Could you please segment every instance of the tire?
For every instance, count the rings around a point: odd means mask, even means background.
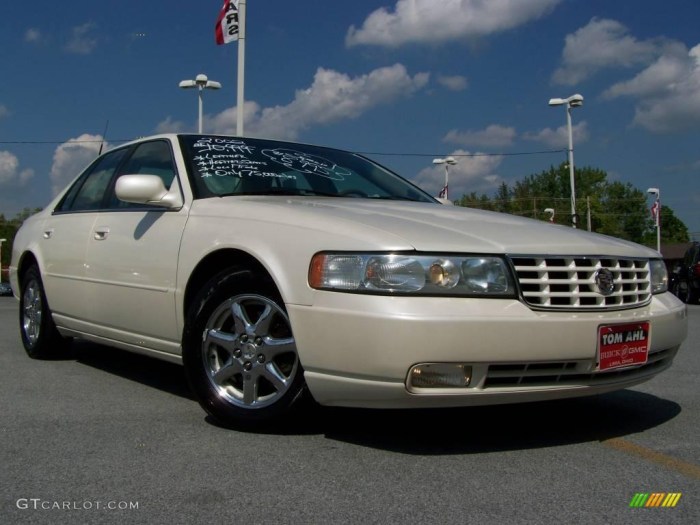
[[[692,288],[690,284],[691,283],[688,283],[687,290],[687,297],[686,295],[687,300],[685,302],[688,304],[697,304],[699,301],[698,291],[697,290]]]
[[[20,294],[19,323],[22,342],[26,352],[33,359],[52,359],[62,358],[67,355],[68,343],[59,333],[54,323],[46,297],[39,269],[36,265],[32,265],[25,272],[21,281]]]
[[[696,293],[691,287],[690,283],[686,281],[680,281],[676,286],[677,291],[676,295],[681,301],[687,304],[691,304],[697,302],[697,298]]]
[[[306,390],[303,374],[289,320],[281,298],[274,285],[247,270],[229,269],[211,279],[204,287],[194,302],[187,317],[183,341],[183,362],[190,387],[202,407],[220,424],[227,427],[237,427],[248,424],[278,422],[288,415],[304,396]]]

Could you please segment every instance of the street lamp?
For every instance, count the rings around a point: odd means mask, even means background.
[[[655,222],[656,229],[657,233],[657,251],[661,254],[661,246],[660,223],[660,192],[659,188],[649,188],[646,192],[655,197],[655,201],[652,207],[652,212]]]
[[[2,282],[2,244],[8,240],[6,239],[2,238],[4,239],[0,239],[0,282]]]
[[[572,108],[583,106],[583,96],[579,94],[575,94],[565,99],[559,98],[553,98],[549,100],[549,106],[555,106],[566,105],[567,111],[568,146],[568,160],[570,172],[571,202],[571,214],[572,226],[576,229],[576,204],[575,187],[574,170],[573,147],[573,139],[571,113]]]
[[[433,164],[445,164],[445,183],[443,188],[439,194],[439,198],[448,199],[449,171],[449,165],[456,165],[457,162],[452,156],[444,158],[437,158],[433,160]]]
[[[208,80],[207,76],[203,74],[198,74],[194,80],[184,80],[179,83],[179,87],[185,89],[194,88],[198,88],[198,131],[200,135],[202,133],[203,111],[203,100],[202,93],[204,89],[219,89],[223,86],[219,82]]]

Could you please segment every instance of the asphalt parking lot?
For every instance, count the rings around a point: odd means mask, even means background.
[[[307,408],[292,426],[274,431],[248,432],[220,428],[211,422],[190,395],[181,367],[91,344],[74,343],[74,356],[66,360],[34,361],[25,356],[17,331],[17,301],[3,296],[0,300],[0,444],[1,523],[368,523],[539,523],[700,523],[700,412],[698,388],[700,369],[700,306],[689,306],[690,335],[671,369],[650,382],[625,391],[576,400],[495,407],[425,411],[383,411]],[[629,507],[636,493],[682,494],[675,507]]]

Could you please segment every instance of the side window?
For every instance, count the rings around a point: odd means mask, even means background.
[[[79,179],[74,184],[57,210],[62,212],[96,210],[100,209],[110,181],[116,169],[123,159],[127,151],[126,149],[122,149],[106,154],[100,159]]]
[[[118,176],[141,174],[159,176],[162,180],[165,187],[169,189],[175,177],[175,169],[170,146],[168,141],[159,140],[144,143],[135,148],[131,156],[119,169]],[[132,208],[143,208],[145,205],[124,202],[118,199],[113,188],[108,207],[113,209]]]

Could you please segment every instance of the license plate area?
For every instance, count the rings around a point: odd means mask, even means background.
[[[600,326],[598,333],[598,371],[606,371],[624,367],[641,365],[647,363],[650,338],[650,322],[644,322]]]

